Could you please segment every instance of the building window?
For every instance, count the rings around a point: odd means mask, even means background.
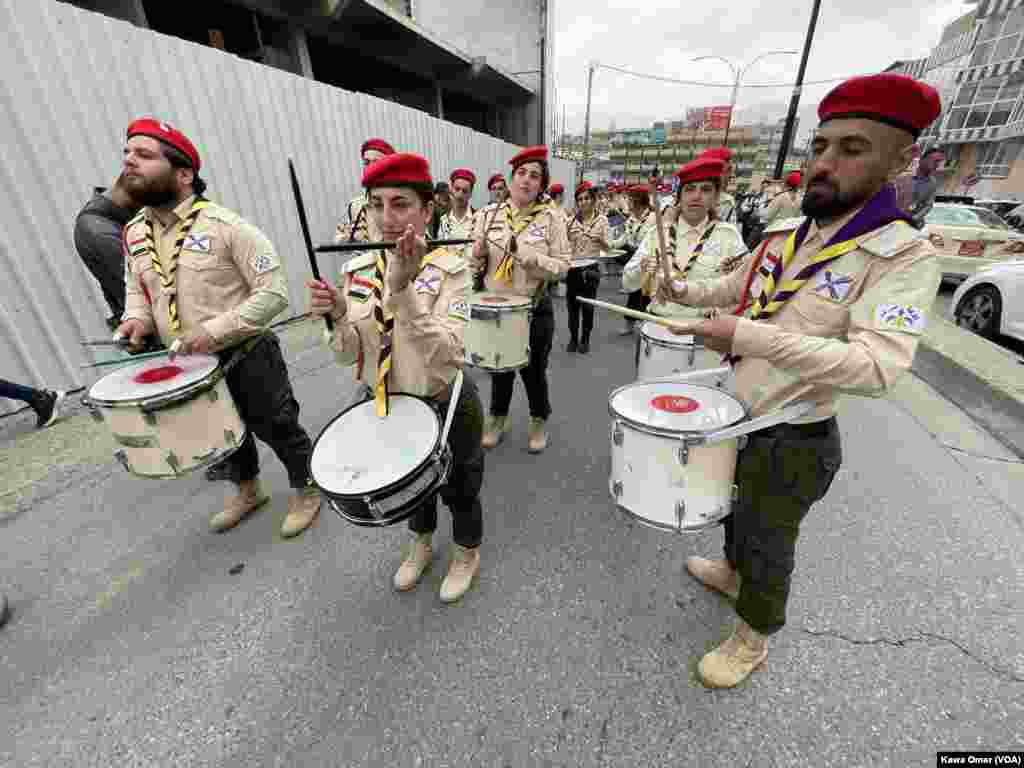
[[[983,144],[978,146],[977,167],[977,174],[982,177],[1004,178],[1008,176],[1011,168],[1016,160],[1024,142],[1024,138]]]
[[[1003,80],[988,80],[976,85],[967,85],[960,88],[955,101],[955,106],[950,112],[946,125],[946,130],[1006,125],[1010,121],[1024,86],[1024,75],[1019,73]]]
[[[971,59],[970,66],[980,66],[1009,60],[1022,55],[1021,32],[1024,27],[1024,5],[1007,15],[992,15],[985,20]]]

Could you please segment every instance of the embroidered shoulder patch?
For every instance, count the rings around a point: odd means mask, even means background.
[[[350,278],[348,296],[357,301],[363,302],[367,301],[372,294],[373,290],[372,282],[366,277],[359,274],[355,274]]]
[[[469,321],[469,305],[466,299],[458,298],[449,303],[448,312],[449,316],[465,321]]]
[[[878,230],[875,234],[861,243],[862,248],[872,254],[884,258],[891,257],[918,243],[921,238],[916,230],[908,224],[902,221],[896,221]]]
[[[913,305],[889,304],[878,304],[875,311],[875,324],[877,328],[896,330],[917,335],[922,334],[926,328],[927,320],[925,313],[921,308]]]
[[[275,257],[271,254],[264,252],[252,255],[250,258],[250,266],[258,276],[278,267],[278,263]]]
[[[183,250],[191,250],[205,253],[209,253],[211,249],[212,235],[208,233],[187,235],[183,246]]]
[[[432,295],[437,295],[440,290],[442,280],[442,276],[437,269],[423,269],[420,274],[414,281],[414,288],[416,293],[426,293]]]
[[[529,238],[544,239],[547,234],[547,228],[545,225],[538,222],[534,222],[527,226],[526,235]]]
[[[835,301],[841,301],[845,299],[849,292],[853,282],[852,277],[838,273],[826,268],[819,271],[816,277],[815,291],[825,297]]]

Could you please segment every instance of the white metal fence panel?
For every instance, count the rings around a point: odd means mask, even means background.
[[[155,115],[180,128],[198,144],[210,198],[239,212],[270,236],[287,268],[290,302],[287,317],[305,312],[304,285],[309,268],[288,178],[287,159],[294,158],[315,243],[329,242],[350,198],[358,192],[360,144],[369,136],[383,136],[398,148],[428,156],[436,180],[445,179],[456,166],[471,167],[480,178],[473,200],[478,207],[487,201],[486,180],[492,173],[503,172],[518,147],[397,104],[343,90],[51,0],[0,0],[0,28],[6,29],[7,45],[0,47],[0,108],[4,111],[0,185],[7,203],[0,208],[0,377],[29,385],[74,388],[92,383],[97,375],[79,367],[93,359],[80,340],[105,337],[107,308],[96,282],[77,257],[73,243],[74,218],[95,186],[109,186],[119,171],[125,127],[136,116]],[[569,185],[574,179],[574,164],[554,159],[551,175]],[[325,274],[336,272],[340,258],[326,253],[320,257]],[[0,399],[0,415],[18,405]]]

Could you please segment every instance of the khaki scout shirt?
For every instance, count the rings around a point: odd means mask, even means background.
[[[719,220],[726,222],[731,222],[735,220],[736,204],[735,197],[731,194],[724,191],[720,193],[718,204],[716,208]]]
[[[753,415],[763,414],[797,401],[811,401],[817,405],[801,422],[819,421],[834,415],[839,393],[882,397],[911,365],[942,276],[933,246],[917,231],[904,222],[895,222],[856,238],[861,245],[820,270],[767,321],[738,320],[731,353],[744,357],[736,365],[736,393],[751,407]],[[698,306],[738,305],[756,256],[725,278],[688,283],[685,302]],[[807,237],[782,278],[793,278],[856,211],[821,229],[812,222]],[[782,255],[785,242],[799,221],[789,220],[767,230],[764,263],[768,270]],[[762,277],[758,272],[749,296],[756,298],[760,293]]]
[[[385,273],[383,299],[384,307],[394,314],[395,321],[392,339],[392,366],[389,375],[390,392],[434,398],[444,395],[464,360],[463,336],[468,319],[472,276],[467,264],[454,249],[438,248],[424,257],[419,273],[400,293],[390,294]],[[341,366],[356,365],[355,378],[371,388],[375,385],[381,340],[374,315],[375,300],[371,286],[375,271],[376,253],[371,253],[350,260],[344,267],[340,298],[344,313],[336,315],[336,325],[329,344]]]
[[[622,236],[610,242],[611,248],[621,248],[628,246],[638,248],[656,224],[655,211],[648,209],[644,216],[638,218],[632,213],[627,217],[623,231]]]
[[[352,241],[367,242],[380,242],[383,238],[372,216],[368,204],[368,198],[365,192],[352,199],[348,206],[347,212],[348,218],[347,222],[339,222],[336,226],[335,241],[339,243]]]
[[[495,278],[495,273],[507,251],[512,233],[506,218],[506,210],[512,206],[510,202],[491,204],[477,213],[473,234],[475,240],[486,236],[484,290],[492,292],[538,298],[546,282],[556,282],[568,273],[572,251],[568,240],[564,218],[551,207],[537,215],[531,224],[518,235],[516,260],[511,284]]]
[[[691,281],[718,277],[726,273],[722,266],[742,257],[747,251],[741,235],[734,225],[718,221],[696,258],[687,279]],[[712,224],[708,218],[695,227],[690,225],[681,217],[676,224],[676,247],[673,259],[673,274],[675,278],[681,277],[681,272],[689,262],[700,239]],[[658,254],[658,248],[656,228],[652,226],[647,237],[624,268],[622,281],[624,289],[631,291],[639,290],[644,282],[642,262],[650,254]],[[673,303],[662,303],[652,299],[648,311],[654,314],[690,317],[703,317],[703,310]],[[660,268],[655,276],[655,289],[663,278]],[[666,245],[670,242],[666,232]]]
[[[454,239],[467,238],[471,237],[473,229],[475,213],[471,207],[467,207],[465,215],[461,220],[456,217],[454,209],[443,215],[441,219],[438,235],[438,239]]]
[[[776,221],[801,216],[801,196],[795,192],[784,192],[779,194],[759,212],[759,216],[765,223],[770,224]]]
[[[218,350],[233,346],[266,329],[272,319],[289,305],[285,270],[271,243],[261,231],[237,214],[219,205],[212,203],[200,212],[178,257],[176,273],[177,305],[182,335],[202,326],[214,339]],[[174,249],[180,223],[188,214],[195,198],[191,196],[173,210],[171,223],[166,228],[147,207],[126,226],[125,236],[128,252],[126,267],[126,308],[124,319],[140,319],[150,330],[155,328],[164,344],[169,345],[175,337],[169,327],[169,296],[164,291],[146,243],[146,221],[152,219],[155,245],[163,264],[167,264]]]
[[[574,259],[593,258],[599,257],[605,251],[602,243],[607,243],[609,234],[608,220],[606,214],[596,214],[588,221],[581,222],[578,218],[573,218],[568,225],[568,237],[571,244]]]

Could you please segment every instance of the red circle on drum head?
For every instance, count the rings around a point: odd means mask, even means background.
[[[134,382],[140,384],[152,384],[168,380],[173,378],[184,372],[184,369],[176,365],[165,365],[142,371],[133,378]]]
[[[481,303],[506,303],[510,300],[502,296],[485,296],[481,298]]]
[[[676,395],[663,395],[653,398],[650,402],[650,406],[658,410],[670,413],[690,413],[699,409],[700,405],[698,401],[688,397]]]

